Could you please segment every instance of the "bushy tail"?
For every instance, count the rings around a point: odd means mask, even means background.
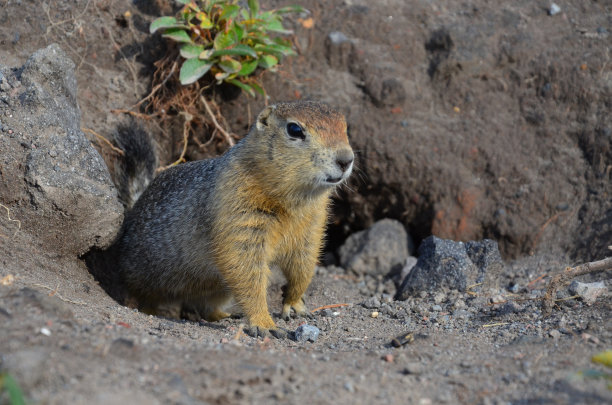
[[[116,160],[114,170],[114,183],[118,190],[119,198],[127,210],[131,208],[154,177],[158,162],[154,144],[152,139],[146,131],[133,121],[128,124],[120,124],[114,136],[114,140],[119,148],[125,152],[121,159]]]

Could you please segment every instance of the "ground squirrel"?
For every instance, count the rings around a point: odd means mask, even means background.
[[[267,287],[271,264],[279,266],[287,280],[283,301],[282,317],[287,319],[292,309],[299,315],[308,314],[302,297],[311,281],[322,244],[330,195],[334,188],[347,179],[352,171],[354,155],[348,141],[346,123],[343,115],[323,103],[315,102],[278,103],[265,108],[259,115],[249,134],[221,157],[182,164],[164,171],[155,178],[128,212],[115,247],[120,273],[131,294],[138,300],[141,307],[152,309],[162,302],[178,301],[193,306],[206,320],[213,321],[229,316],[222,308],[233,297],[248,318],[251,332],[262,335],[270,331],[276,336],[281,333],[269,313],[267,302]]]

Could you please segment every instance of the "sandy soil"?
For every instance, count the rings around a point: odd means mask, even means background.
[[[542,317],[538,299],[553,273],[575,263],[601,258],[609,238],[610,178],[589,170],[611,164],[607,134],[593,129],[573,138],[559,137],[559,153],[576,144],[584,145],[586,159],[551,177],[551,190],[576,181],[582,191],[567,199],[580,213],[566,221],[549,221],[551,235],[533,257],[528,255],[537,231],[554,213],[531,201],[523,206],[514,203],[537,192],[531,189],[518,196],[497,190],[483,198],[482,218],[443,193],[466,189],[440,165],[427,177],[414,175],[425,183],[438,174],[435,191],[426,195],[421,189],[410,199],[399,189],[367,185],[385,170],[397,183],[416,184],[399,175],[408,169],[394,169],[396,142],[383,141],[379,150],[367,143],[361,180],[337,202],[330,247],[339,246],[346,234],[386,215],[403,220],[417,243],[435,229],[449,237],[499,237],[507,263],[496,290],[473,292],[442,291],[401,301],[392,300],[397,287],[389,278],[350,274],[332,265],[320,268],[305,298],[309,308],[342,304],[319,312],[308,322],[322,330],[317,342],[251,338],[242,333],[242,318],[212,323],[153,317],[118,304],[94,280],[82,259],[58,254],[61,249],[37,243],[27,229],[10,239],[0,239],[0,339],[0,369],[14,376],[31,402],[54,404],[168,403],[177,404],[297,403],[382,403],[583,404],[610,403],[612,396],[603,380],[581,378],[579,373],[593,367],[590,356],[609,348],[612,341],[612,301],[608,293],[589,305],[563,291],[551,318]],[[121,118],[109,110],[131,106],[147,93],[152,61],[163,49],[159,40],[147,38],[148,22],[168,10],[165,2],[75,1],[65,0],[40,2],[0,0],[0,64],[20,67],[32,52],[56,41],[76,63],[82,126],[109,135]],[[270,94],[276,98],[315,97],[345,105],[349,121],[361,128],[389,133],[402,126],[402,119],[374,93],[377,84],[355,84],[347,75],[376,76],[377,72],[349,72],[350,57],[321,64],[306,54],[324,59],[327,33],[341,29],[356,37],[360,24],[369,24],[362,34],[399,35],[384,19],[398,2],[388,1],[368,7],[356,1],[334,2],[339,10],[329,10],[319,1],[306,2],[319,24],[310,32],[294,20],[303,47],[301,56],[289,62],[278,80],[268,77]],[[418,39],[421,59],[428,60],[426,44],[437,21],[467,25],[464,14],[493,9],[486,1],[476,1],[464,7],[415,1],[397,17],[412,23],[402,45],[409,46]],[[414,116],[440,115],[429,106],[452,110],[469,85],[447,64],[444,73],[460,77],[446,86],[435,81],[426,87],[452,93],[450,99],[440,99],[433,93],[421,100],[416,87],[388,97],[405,108],[420,105]],[[560,21],[572,27],[561,34],[582,35],[575,27],[597,34],[599,26],[610,31],[610,5],[595,1],[577,5],[559,2],[566,14]],[[501,166],[553,134],[541,131],[563,113],[552,106],[515,106],[540,127],[525,130],[531,141],[514,156],[490,155]],[[264,102],[241,98],[220,103],[235,133],[245,133],[248,111],[257,111]],[[500,109],[488,95],[492,86],[503,88],[502,82],[494,80],[472,88],[473,105],[463,99],[462,109],[477,109],[488,103]],[[588,49],[568,36],[566,54],[597,58],[609,49],[609,35]],[[270,289],[270,309],[280,325],[293,330],[303,322],[300,318],[286,323],[279,319],[282,282],[278,276]],[[484,208],[513,201],[514,213],[528,219],[519,223],[493,223],[493,211]],[[527,4],[506,4],[508,26],[515,15],[546,16],[547,3]],[[425,146],[443,142],[436,137],[423,141],[411,168],[450,157],[429,155]],[[610,96],[603,87],[600,96],[579,102],[594,102],[598,114],[609,110]],[[441,132],[468,124],[441,120],[422,133]],[[390,344],[394,337],[412,332],[414,341],[397,349]],[[474,163],[475,172],[500,174],[495,165],[481,167]],[[549,20],[534,38],[555,33]],[[491,142],[485,148],[503,150],[508,144]],[[548,155],[540,168],[550,166],[556,157]],[[558,72],[565,72],[567,59],[560,58]],[[511,120],[507,116],[497,122],[503,130]],[[521,46],[516,54],[532,62]],[[603,63],[597,68],[609,75],[610,66]],[[428,77],[426,65],[415,82]],[[562,218],[572,211],[562,207],[557,218]],[[408,64],[410,52],[395,62]],[[355,142],[368,134],[355,130]],[[435,205],[419,204],[420,198],[428,198]],[[384,113],[375,109],[374,103],[384,103]],[[464,229],[448,223],[462,223],[473,224]],[[483,120],[470,129],[482,132]],[[469,156],[470,145],[456,153]],[[585,281],[609,279],[609,273]],[[610,118],[596,120],[604,129]],[[571,235],[563,226],[585,233]],[[580,172],[580,181],[567,179]],[[370,88],[367,98],[359,88]],[[532,239],[520,239],[531,231]],[[435,216],[441,209],[447,217]]]

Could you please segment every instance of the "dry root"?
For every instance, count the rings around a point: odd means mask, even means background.
[[[595,274],[612,269],[612,256],[598,261],[590,262],[574,267],[567,267],[564,272],[557,274],[551,279],[546,292],[542,300],[542,312],[544,316],[549,316],[552,312],[555,300],[557,289],[566,284],[574,278],[586,274]]]

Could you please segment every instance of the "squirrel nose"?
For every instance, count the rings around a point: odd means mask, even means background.
[[[348,150],[343,150],[339,152],[338,153],[336,159],[337,164],[343,172],[346,172],[349,167],[353,162],[354,160],[354,156],[352,151]]]

